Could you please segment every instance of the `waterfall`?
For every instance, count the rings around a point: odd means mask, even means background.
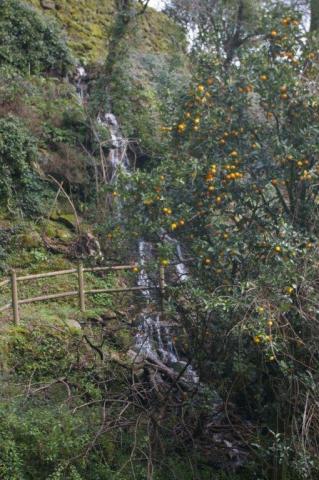
[[[165,322],[161,313],[154,311],[154,306],[158,304],[156,290],[150,290],[150,287],[158,286],[158,278],[152,278],[148,267],[155,259],[154,245],[140,238],[138,246],[139,263],[141,267],[138,277],[138,286],[142,287],[141,293],[147,304],[140,316],[140,322],[135,337],[134,351],[135,357],[141,356],[158,363],[162,363],[179,372],[184,372],[181,379],[191,387],[195,384],[198,391],[202,392],[202,386],[199,382],[198,374],[194,368],[180,356],[174,342],[173,330],[176,326]],[[117,120],[113,113],[104,113],[96,118],[100,125],[108,131],[110,136],[110,149],[107,159],[106,169],[109,174],[104,178],[112,184],[116,184],[120,170],[130,173],[130,165],[127,153],[127,142],[124,138]],[[230,458],[230,463],[236,468],[245,462],[246,454],[242,447],[231,435],[226,437],[221,433],[217,433],[213,430],[212,441],[219,444],[228,451]],[[164,230],[160,234],[163,242],[167,242],[174,246],[176,260],[175,271],[178,282],[187,282],[190,276],[183,253],[182,245],[174,238],[168,235]],[[88,100],[88,76],[84,68],[79,66],[74,80],[79,101],[84,106]],[[214,396],[211,401],[210,407],[213,411],[210,424],[223,426],[224,416],[221,412],[222,401],[217,392],[213,392]]]
[[[199,379],[196,371],[189,364],[186,369],[187,362],[180,359],[173,340],[172,330],[173,326],[161,321],[161,314],[157,313],[150,313],[146,311],[141,314],[141,320],[135,340],[135,347],[138,353],[160,361],[179,370],[185,369],[183,378],[197,384]],[[152,243],[139,240],[139,256],[141,268],[138,279],[138,285],[145,288],[142,293],[148,304],[157,300],[149,289],[154,283],[147,272],[147,263],[151,261],[154,257],[153,247]],[[188,272],[185,265],[181,262],[176,267],[178,272],[182,274],[184,282],[188,277]],[[179,245],[180,254],[182,257],[180,245]]]
[[[76,70],[76,73],[74,79],[75,82],[77,95],[78,95],[80,104],[84,104],[87,94],[87,73],[84,67],[80,66],[78,66]]]
[[[161,320],[161,314],[157,313],[150,313],[148,310],[150,305],[159,303],[157,297],[150,289],[157,281],[154,282],[150,277],[147,271],[147,266],[154,258],[154,248],[152,244],[141,239],[138,243],[139,262],[141,267],[138,278],[138,286],[145,287],[142,291],[142,295],[146,300],[148,308],[142,313],[138,330],[135,337],[135,349],[139,355],[143,355],[160,361],[170,366],[181,370],[185,368],[183,379],[194,383],[198,383],[198,376],[194,370],[190,365],[186,367],[187,363],[179,357],[178,353],[174,344],[171,326]],[[115,185],[120,170],[129,173],[130,167],[129,158],[127,154],[127,141],[123,136],[116,117],[113,113],[105,113],[99,115],[97,119],[98,123],[108,131],[111,138],[107,169],[111,173],[108,177],[110,183]],[[176,267],[176,271],[179,281],[183,282],[188,280],[189,276],[188,270],[184,262],[181,246],[178,241],[170,237],[164,232],[163,236],[164,240],[174,244],[176,248],[176,256],[178,260]],[[79,97],[79,101],[83,104],[87,101],[88,94],[87,81],[87,74],[84,68],[79,65],[75,79],[77,93]]]
[[[141,315],[141,321],[139,330],[136,336],[136,346],[140,353],[145,353],[159,359],[165,363],[178,363],[177,353],[168,327],[161,324],[161,315],[158,313],[151,314],[146,312]],[[154,256],[153,247],[151,243],[140,239],[139,244],[139,256],[141,268],[138,279],[138,285],[146,289],[141,291],[148,304],[157,300],[148,288],[154,284],[146,271],[147,263],[151,261]]]
[[[129,169],[129,159],[127,153],[127,141],[123,137],[115,115],[111,113],[106,113],[103,115],[99,115],[98,120],[99,124],[106,128],[110,134],[111,138],[110,150],[108,158],[108,163],[111,168],[110,183],[115,183],[117,179],[120,168],[127,172]]]

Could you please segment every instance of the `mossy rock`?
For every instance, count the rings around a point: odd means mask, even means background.
[[[39,248],[43,246],[43,242],[41,237],[39,233],[36,231],[29,231],[31,232],[26,232],[20,235],[18,239],[21,246],[26,249],[32,249]]]
[[[72,240],[73,236],[71,231],[68,228],[61,226],[56,225],[56,223],[51,221],[48,221],[44,226],[44,231],[45,235],[51,239],[55,238],[61,240],[65,242]]]
[[[40,9],[46,14],[55,17],[65,28],[68,38],[68,45],[83,63],[103,63],[107,55],[107,50],[111,32],[116,16],[116,0],[27,0],[31,4]],[[185,36],[180,28],[164,14],[149,7],[145,14],[137,18],[137,28],[133,28],[129,35],[131,40],[138,38],[138,48],[144,51],[171,53],[184,50],[186,43]]]
[[[40,9],[46,14],[54,17],[59,20],[64,27],[67,33],[69,46],[81,60],[88,63],[103,62],[105,58],[108,39],[109,26],[113,25],[115,9],[115,0],[46,0],[44,5],[42,0],[28,0],[32,5]]]
[[[71,319],[66,319],[64,323],[71,332],[75,334],[81,332],[82,328],[80,324],[77,320]]]
[[[51,219],[66,226],[68,228],[72,230],[72,231],[76,231],[77,227],[77,221],[75,215],[71,213],[62,213],[58,211],[54,211],[51,215]]]

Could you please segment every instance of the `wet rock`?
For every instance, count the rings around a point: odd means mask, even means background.
[[[68,319],[64,321],[66,322],[65,323],[68,328],[73,331],[77,331],[77,332],[82,330],[82,328],[79,322],[73,319]]]

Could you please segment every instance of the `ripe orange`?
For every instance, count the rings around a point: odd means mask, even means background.
[[[177,127],[177,128],[180,133],[184,132],[186,128],[186,124],[184,123],[180,123]]]
[[[284,26],[288,26],[290,22],[290,19],[288,18],[284,18],[281,20],[281,24]]]
[[[164,267],[167,267],[169,264],[170,263],[168,259],[163,259],[162,258],[161,263]]]

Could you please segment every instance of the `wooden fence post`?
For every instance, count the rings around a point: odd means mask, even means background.
[[[160,291],[161,303],[161,307],[162,313],[164,310],[164,304],[165,286],[165,267],[162,265],[160,265],[159,274],[159,283]]]
[[[12,269],[11,274],[11,279],[12,299],[12,306],[13,310],[14,322],[15,325],[19,325],[20,321],[19,311],[18,294],[18,288],[16,271]]]
[[[78,265],[78,275],[79,295],[79,304],[81,312],[84,312],[85,310],[85,299],[84,280],[83,269],[83,265],[80,261]]]

